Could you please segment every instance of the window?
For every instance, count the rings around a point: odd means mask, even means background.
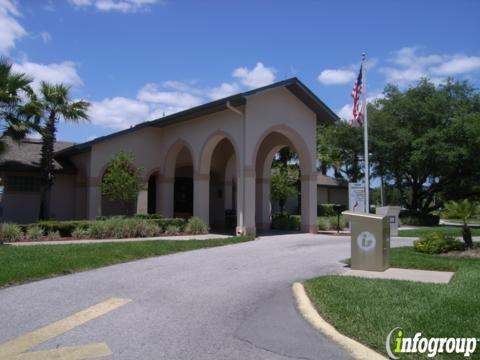
[[[6,189],[7,192],[40,192],[40,178],[37,176],[20,176],[14,175],[16,176],[7,176],[7,180]]]

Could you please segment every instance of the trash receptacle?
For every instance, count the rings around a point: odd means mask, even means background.
[[[399,218],[399,216],[401,208],[398,206],[386,206],[382,207],[377,207],[376,210],[376,214],[379,215],[387,216],[388,217],[388,221],[390,225],[390,235],[393,236],[398,236]]]
[[[356,270],[379,271],[383,271],[390,267],[390,228],[387,216],[383,216],[363,213],[357,213],[346,211],[342,213],[350,223],[351,237],[351,269]]]

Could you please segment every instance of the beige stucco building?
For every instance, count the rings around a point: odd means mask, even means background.
[[[299,154],[301,174],[301,222],[303,231],[316,232],[317,196],[321,195],[318,189],[318,176],[316,168],[316,128],[318,124],[335,121],[336,115],[302,83],[296,77],[261,88],[235,95],[155,120],[87,142],[70,146],[62,146],[56,153],[58,172],[52,193],[54,197],[52,211],[56,218],[93,218],[117,212],[116,205],[102,198],[100,184],[107,165],[113,155],[123,150],[132,153],[138,166],[144,171],[144,186],[134,206],[137,213],[157,212],[166,217],[196,215],[212,226],[222,226],[227,211],[236,213],[237,233],[254,234],[256,230],[270,227],[271,214],[270,193],[271,164],[274,155],[283,147],[289,146]],[[6,189],[2,196],[3,219],[8,220],[9,203],[8,179]],[[31,212],[30,217],[35,217],[36,211],[23,208]],[[2,177],[8,177],[3,167]]]

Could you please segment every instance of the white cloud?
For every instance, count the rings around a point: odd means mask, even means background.
[[[239,92],[240,92],[240,88],[238,84],[234,83],[223,83],[218,87],[213,88],[209,91],[208,96],[213,100],[215,100],[227,97],[235,94]]]
[[[174,113],[214,100],[232,95],[243,91],[246,87],[250,88],[255,82],[259,87],[274,80],[274,76],[265,76],[264,72],[273,74],[273,69],[265,67],[260,63],[253,69],[239,68],[234,71],[245,81],[244,86],[236,82],[224,82],[215,87],[202,87],[194,82],[186,82],[171,80],[158,84],[148,83],[139,90],[135,98],[117,97],[91,102],[90,119],[93,124],[115,129],[124,129],[141,122],[158,118]],[[240,71],[241,77],[238,73],[238,69],[243,69],[247,72]]]
[[[51,34],[48,32],[45,31],[40,33],[40,37],[41,37],[44,43],[47,43],[51,41]]]
[[[318,79],[322,84],[327,85],[339,85],[343,84],[352,83],[356,76],[355,72],[353,70],[339,69],[328,69],[322,71],[318,77]]]
[[[480,57],[476,56],[462,56],[458,55],[438,66],[431,68],[432,73],[440,75],[455,75],[472,72],[480,70]]]
[[[353,118],[352,110],[353,112],[353,106],[350,104],[345,104],[341,109],[337,111],[337,114],[341,119],[349,121]]]
[[[423,77],[427,77],[437,84],[441,83],[447,76],[467,74],[480,70],[480,56],[467,56],[463,54],[426,54],[416,47],[405,47],[393,53],[393,56],[387,61],[392,65],[379,69],[385,75],[387,82],[391,82],[400,85],[406,85],[416,81]]]
[[[93,124],[115,129],[124,129],[143,121],[147,120],[150,112],[150,109],[148,105],[140,101],[123,97],[115,97],[113,98],[107,98],[98,102],[92,102],[88,112],[89,114],[90,120]]]
[[[152,5],[165,3],[161,0],[69,0],[70,3],[76,7],[80,8],[83,7],[95,7],[97,10],[105,12],[114,11],[125,13],[130,13],[140,11],[149,10]]]
[[[187,108],[196,106],[204,102],[204,99],[200,97],[185,91],[163,91],[159,90],[157,84],[147,84],[140,90],[137,96],[138,100],[148,103],[154,103],[181,108]]]
[[[272,83],[275,81],[275,77],[276,69],[269,67],[265,67],[262,62],[258,62],[254,68],[250,70],[245,67],[240,67],[234,70],[232,74],[233,77],[239,78],[241,83],[246,86],[250,88],[254,88],[264,86]]]
[[[26,30],[21,26],[17,19],[20,15],[15,4],[9,0],[0,0],[0,55],[7,55],[11,49],[15,47],[15,42],[27,34]]]
[[[80,86],[84,84],[77,72],[75,62],[67,61],[60,63],[42,64],[26,61],[19,63],[13,63],[13,71],[25,73],[34,79],[32,85],[34,89],[38,89],[41,80],[51,83],[62,83],[69,86]]]

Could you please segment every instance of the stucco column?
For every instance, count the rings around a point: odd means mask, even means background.
[[[210,178],[209,174],[203,174],[195,173],[194,175],[193,184],[194,198],[193,202],[194,216],[200,217],[208,226],[209,224],[209,216],[210,204],[209,187]]]
[[[317,178],[316,173],[313,173],[309,175],[301,175],[301,229],[302,231],[316,234],[318,232],[317,217]]]
[[[164,217],[173,217],[174,213],[174,178],[167,178],[163,176],[159,175],[157,178],[156,189],[156,198],[157,212]]]
[[[95,177],[90,177],[87,181],[87,218],[92,220],[101,215],[101,204],[102,200],[100,179]]]
[[[257,227],[262,230],[266,230],[270,229],[271,223],[271,201],[270,178],[257,178],[256,183],[256,217]]]
[[[139,214],[147,214],[148,212],[148,187],[143,187],[139,192],[137,197],[136,206],[136,213]]]
[[[242,228],[238,222],[237,224],[237,234],[250,235],[256,236],[255,211],[256,201],[256,187],[255,170],[249,167],[245,167],[244,174],[245,175],[244,182],[245,193],[243,197],[244,200],[243,205],[243,209],[244,225]],[[242,196],[242,191],[243,190],[239,189],[238,194],[240,196]],[[240,204],[240,200],[238,203]]]

